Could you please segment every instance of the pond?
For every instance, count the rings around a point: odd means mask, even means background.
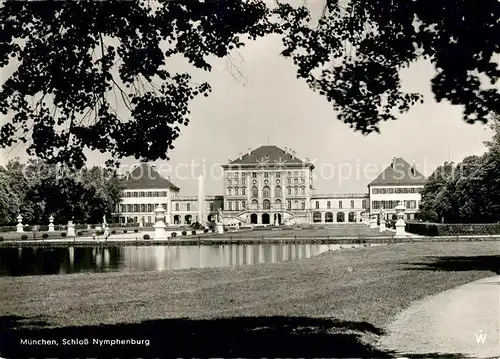
[[[50,275],[89,272],[120,272],[143,271],[161,271],[177,269],[249,265],[261,263],[272,263],[309,258],[326,251],[339,249],[340,245],[296,244],[263,244],[259,245],[227,245],[205,246],[143,246],[89,247],[49,248],[0,248],[0,276]]]

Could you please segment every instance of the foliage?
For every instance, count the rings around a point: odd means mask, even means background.
[[[28,235],[23,234],[22,236],[21,234],[21,240],[27,240],[28,239]]]
[[[177,233],[176,232],[172,232],[171,235],[171,237],[176,237],[177,235]]]
[[[185,231],[181,231],[183,232],[181,233],[183,236],[187,235],[187,231],[183,230]]]
[[[79,171],[61,166],[51,165],[39,160],[31,160],[24,164],[20,163],[18,159],[10,160],[6,167],[0,170],[0,214],[4,224],[13,224],[17,222],[17,216],[20,212],[23,217],[23,223],[48,223],[50,215],[54,215],[55,221],[61,223],[66,223],[71,220],[88,223],[97,223],[102,221],[103,214],[109,216],[119,202],[123,185],[116,175],[115,171],[100,168],[96,166],[89,169],[84,168]]]
[[[148,234],[144,234],[143,239],[148,240],[150,239],[150,236]]]
[[[298,66],[297,76],[333,104],[339,119],[365,134],[378,130],[380,121],[394,120],[422,98],[421,94],[404,92],[401,85],[400,71],[416,61],[426,58],[437,70],[431,84],[436,100],[464,106],[464,119],[469,122],[484,121],[499,102],[498,89],[487,85],[496,84],[500,72],[492,57],[499,47],[499,23],[500,3],[495,0],[470,1],[382,0],[328,0],[318,23],[312,21],[307,7],[257,0],[156,1],[153,9],[150,1],[132,0],[125,2],[23,2],[10,0],[0,4],[0,66],[14,69],[0,89],[0,113],[10,117],[0,129],[0,146],[7,147],[19,142],[30,142],[28,152],[52,163],[65,163],[81,168],[85,162],[84,150],[89,149],[107,153],[115,160],[107,163],[117,165],[119,159],[129,156],[147,160],[166,159],[180,133],[180,125],[187,125],[191,100],[200,95],[208,96],[211,87],[206,83],[192,84],[190,73],[173,73],[168,61],[174,56],[183,56],[197,69],[211,71],[210,58],[227,56],[250,40],[273,33],[283,37],[283,54]],[[125,114],[117,112],[118,103],[127,110]]]
[[[42,236],[43,239],[45,239],[49,238],[49,234],[45,233],[43,233]]]
[[[466,223],[462,224],[447,224],[435,223],[413,222],[409,222],[406,226],[406,231],[416,234],[428,236],[447,236],[470,235],[500,235],[500,224],[469,224]]]
[[[496,222],[500,221],[500,179],[498,175],[500,171],[500,118],[497,116],[491,125],[493,136],[492,140],[486,142],[487,152],[481,156],[467,156],[463,161],[456,165],[452,163],[446,163],[442,166],[438,167],[430,177],[422,192],[421,218],[428,221],[440,221],[450,223],[477,223]]]

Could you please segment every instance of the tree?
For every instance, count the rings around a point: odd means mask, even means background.
[[[117,166],[119,158],[130,156],[146,160],[166,159],[180,131],[180,125],[189,123],[189,103],[196,95],[207,95],[211,87],[206,83],[192,84],[190,75],[169,73],[168,58],[181,54],[195,67],[209,71],[208,57],[226,57],[232,49],[243,46],[245,41],[272,33],[283,35],[283,56],[291,58],[298,67],[298,77],[305,79],[311,87],[332,102],[339,119],[365,134],[377,131],[379,122],[394,119],[422,98],[419,94],[402,92],[399,71],[420,59],[427,59],[438,69],[431,86],[436,98],[464,106],[464,117],[468,122],[487,121],[490,112],[499,102],[499,89],[483,86],[480,77],[494,85],[500,73],[492,57],[499,47],[499,23],[500,3],[495,0],[428,1],[424,0],[327,0],[319,24],[311,23],[307,7],[279,3],[273,7],[263,0],[224,0],[174,1],[160,0],[154,4],[138,0],[123,2],[22,2],[10,0],[0,4],[0,67],[20,65],[3,84],[0,93],[0,113],[12,116],[0,130],[0,146],[5,147],[20,141],[31,143],[27,151],[52,163],[60,162],[82,168],[86,160],[82,150],[86,148],[109,153]],[[111,100],[114,96],[128,108],[129,116],[126,120],[118,116]]]
[[[430,177],[422,192],[421,215],[423,219],[430,221],[439,221],[443,219],[447,222],[456,223],[467,223],[496,222],[500,221],[500,179],[498,175],[500,171],[500,122],[497,115],[490,126],[493,132],[492,141],[486,141],[487,152],[481,156],[469,156],[457,165],[446,163],[438,168]]]
[[[10,180],[8,174],[4,168],[0,168],[0,225],[12,225],[17,223],[17,216],[19,213],[19,199],[16,193],[12,189]]]

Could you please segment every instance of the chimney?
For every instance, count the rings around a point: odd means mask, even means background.
[[[239,159],[241,160],[243,156],[243,154],[241,151],[239,154]]]
[[[308,158],[306,158],[306,163],[309,163],[310,161],[310,159]]]
[[[171,181],[171,176],[169,176],[171,175],[167,176],[167,180]]]
[[[250,157],[251,153],[251,148],[248,148],[248,154]]]
[[[415,162],[414,160],[412,165],[411,172],[414,176],[416,173],[416,167]]]
[[[394,168],[396,163],[396,157],[393,157],[391,165],[391,168]]]
[[[291,151],[292,159],[295,159],[296,152],[295,151]]]
[[[288,153],[288,148],[289,147],[285,146],[285,153]]]

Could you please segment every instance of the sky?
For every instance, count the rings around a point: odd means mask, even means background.
[[[168,163],[161,161],[154,162],[162,175],[171,177],[172,182],[181,188],[181,195],[197,195],[197,179],[205,167],[205,190],[208,195],[223,194],[220,164],[225,164],[251,149],[270,144],[293,149],[300,159],[309,158],[316,166],[314,186],[317,193],[367,192],[367,184],[389,164],[393,157],[401,157],[410,163],[414,162],[418,171],[427,176],[439,165],[448,160],[457,162],[469,155],[480,155],[486,151],[483,141],[490,139],[492,134],[488,127],[482,124],[467,125],[462,119],[461,108],[445,102],[436,103],[430,90],[430,80],[435,72],[432,65],[425,62],[416,63],[402,73],[404,90],[424,94],[425,103],[417,105],[394,121],[381,124],[381,132],[363,136],[338,120],[331,106],[324,97],[312,91],[304,81],[296,78],[296,69],[291,60],[278,55],[282,48],[280,37],[271,36],[249,43],[231,57],[244,78],[235,76],[226,59],[213,59],[211,73],[194,70],[184,59],[176,58],[168,62],[169,68],[192,72],[195,81],[208,81],[213,89],[210,97],[198,97],[192,102],[190,124],[182,129],[181,135],[174,143],[175,149],[170,151]],[[13,157],[28,158],[22,146],[2,151],[0,158],[4,164]],[[100,154],[89,153],[87,165],[104,165],[105,158]],[[124,159],[123,171],[137,163],[135,159]],[[362,170],[358,174],[356,169],[364,169],[367,165],[379,169],[368,174]]]

